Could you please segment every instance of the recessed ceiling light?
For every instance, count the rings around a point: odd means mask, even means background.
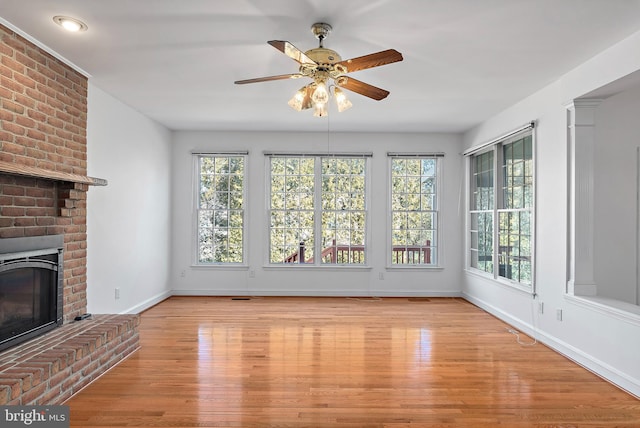
[[[85,23],[77,19],[71,17],[65,16],[55,16],[53,19],[54,22],[62,27],[66,30],[70,32],[80,32],[85,31],[89,28]]]

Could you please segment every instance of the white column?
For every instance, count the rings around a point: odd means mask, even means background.
[[[596,99],[577,99],[567,106],[569,157],[569,247],[569,259],[570,265],[567,292],[574,295],[593,296],[597,295],[597,287],[594,277],[594,166],[595,140],[595,112],[602,100]]]

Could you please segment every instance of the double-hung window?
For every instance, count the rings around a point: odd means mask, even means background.
[[[244,225],[245,213],[244,206],[245,172],[246,154],[196,154],[198,178],[196,220],[197,226],[197,255],[196,260],[198,264],[244,264]]]
[[[269,263],[288,265],[364,265],[366,261],[367,187],[367,155],[282,155],[272,154],[268,156],[269,186],[268,196],[269,226]]]
[[[532,124],[511,136],[500,139],[469,155],[470,160],[469,225],[469,266],[525,288],[531,288],[533,283],[533,253],[534,179],[534,148]]]
[[[391,195],[391,248],[388,254],[391,266],[407,266],[411,265],[434,266],[438,264],[438,196],[440,166],[440,155],[417,155],[389,153],[390,163]]]
[[[470,230],[471,240],[471,267],[490,273],[493,273],[494,223],[494,148],[487,152],[471,157],[471,174],[472,178],[471,187],[471,207],[470,216],[471,226]]]

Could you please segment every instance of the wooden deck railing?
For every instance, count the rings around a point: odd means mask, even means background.
[[[323,264],[350,263],[359,264],[364,263],[364,255],[365,249],[364,245],[352,245],[338,244],[333,240],[332,245],[323,249],[320,257]],[[392,264],[431,264],[431,243],[428,239],[425,246],[392,246]],[[305,243],[301,242],[297,251],[285,258],[284,263],[314,263],[314,257],[305,258]]]

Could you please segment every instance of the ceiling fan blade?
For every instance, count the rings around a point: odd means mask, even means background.
[[[338,63],[347,68],[347,72],[352,72],[384,65],[404,60],[403,59],[402,54],[394,49],[387,50],[363,56],[342,61]]]
[[[314,88],[309,85],[306,88],[305,94],[303,99],[301,108],[302,110],[311,108],[313,105],[312,96]]]
[[[287,41],[271,40],[273,41],[268,41],[268,43],[288,56],[296,61],[301,64],[305,64],[316,65],[317,63],[310,58],[304,53],[289,42]]]
[[[296,74],[289,74],[270,76],[243,80],[239,80],[234,82],[236,84],[245,84],[262,82],[279,80],[294,79],[304,77],[302,74],[294,73]]]
[[[347,76],[342,76],[344,77],[339,80],[343,80],[340,83],[336,82],[340,87],[379,101],[385,98],[389,95],[389,91],[385,90],[363,82]]]

